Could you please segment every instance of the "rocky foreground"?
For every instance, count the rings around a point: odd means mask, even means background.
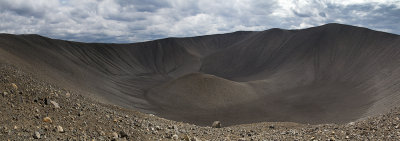
[[[400,140],[400,109],[396,108],[387,114],[341,125],[333,124],[311,125],[292,123],[271,122],[249,124],[226,127],[222,124],[222,128],[202,127],[185,123],[172,121],[157,117],[153,115],[145,114],[139,112],[110,105],[102,104],[80,95],[72,91],[66,90],[39,80],[32,75],[12,66],[4,64],[0,64],[0,140],[111,140],[132,140],[136,141],[143,140],[226,140]]]

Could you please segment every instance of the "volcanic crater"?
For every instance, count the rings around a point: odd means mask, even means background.
[[[232,33],[182,38],[169,38],[145,42],[126,44],[83,43],[59,40],[35,35],[22,35],[0,34],[0,59],[24,68],[61,87],[73,90],[103,102],[137,110],[173,120],[186,122],[204,126],[209,125],[214,121],[221,121],[224,126],[267,121],[310,123],[344,123],[383,113],[400,104],[400,39],[399,35],[375,31],[365,28],[339,24],[329,24],[300,30],[271,29],[264,31],[240,31]]]

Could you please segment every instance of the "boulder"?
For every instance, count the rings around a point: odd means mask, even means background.
[[[219,121],[214,121],[212,125],[213,128],[221,128],[221,122]]]

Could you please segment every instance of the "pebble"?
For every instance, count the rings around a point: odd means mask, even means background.
[[[202,141],[196,137],[194,137],[190,140],[193,141]]]
[[[179,138],[180,137],[176,134],[175,133],[172,137],[173,140],[178,140]]]
[[[128,138],[127,132],[126,134],[124,131],[120,131],[119,134],[120,132],[120,137],[123,138]]]
[[[57,131],[60,133],[64,133],[64,131],[62,127],[61,126],[57,126]]]
[[[351,126],[355,125],[355,122],[351,122],[349,123],[347,124]]]
[[[113,138],[115,139],[119,138],[118,134],[115,132],[113,132],[112,135]]]
[[[3,92],[3,95],[4,97],[8,95],[8,92]]]
[[[50,117],[45,117],[44,119],[43,117],[43,122],[47,122],[52,123],[52,121]]]
[[[270,125],[269,127],[270,129],[274,129],[275,128],[274,125]]]
[[[18,87],[15,83],[11,83],[11,86],[14,88],[12,89],[18,90]]]
[[[45,105],[48,105],[49,103],[49,101],[46,97],[44,100]]]
[[[155,129],[157,130],[161,130],[163,129],[159,126],[156,126]]]
[[[101,136],[105,136],[105,132],[104,131],[100,131],[99,133]]]
[[[185,135],[184,138],[185,141],[190,141],[190,137],[187,135]]]
[[[213,128],[221,128],[221,124],[220,121],[214,121],[212,125]]]
[[[68,92],[64,95],[68,98],[69,98],[71,94]]]
[[[41,134],[40,133],[36,131],[33,136],[35,140],[36,139],[40,139],[41,138]]]
[[[175,129],[177,127],[173,126],[169,126],[166,128],[171,129]]]
[[[56,109],[61,107],[59,105],[57,102],[50,100],[50,103],[52,103]]]

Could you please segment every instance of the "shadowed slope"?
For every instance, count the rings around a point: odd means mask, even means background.
[[[147,96],[150,100],[155,101],[163,104],[159,104],[161,109],[167,109],[169,108],[173,110],[189,112],[193,110],[203,110],[216,109],[225,107],[229,107],[234,105],[251,101],[254,101],[257,97],[251,87],[245,84],[228,80],[214,76],[205,74],[193,73],[181,77],[170,82],[165,83],[158,87],[151,89],[155,92],[149,92]],[[180,106],[185,104],[185,107]]]
[[[264,121],[292,121],[306,123],[346,122],[384,112],[395,106],[399,106],[400,94],[400,39],[398,35],[374,31],[365,28],[336,24],[328,24],[323,26],[300,30],[288,30],[274,29],[258,32],[242,32],[186,38],[170,38],[147,42],[130,44],[89,44],[56,40],[34,35],[0,35],[0,62],[12,63],[30,70],[63,87],[76,90],[106,102],[136,109],[171,119],[203,125],[208,125],[215,120],[221,120],[226,125]]]

